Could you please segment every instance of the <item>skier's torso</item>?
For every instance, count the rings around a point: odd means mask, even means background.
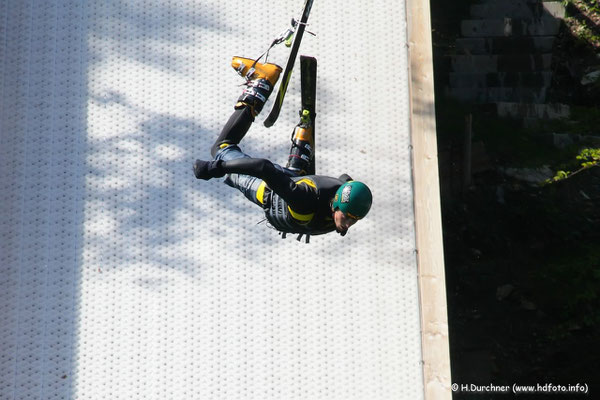
[[[265,213],[268,221],[277,230],[288,233],[300,233],[314,235],[324,234],[335,230],[335,225],[332,216],[331,201],[337,190],[344,183],[340,179],[318,175],[308,175],[291,178],[302,190],[308,192],[309,196],[304,196],[304,201],[298,203],[288,202],[275,192],[267,190],[267,197],[265,203]]]

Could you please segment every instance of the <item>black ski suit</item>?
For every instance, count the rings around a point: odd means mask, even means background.
[[[266,218],[273,227],[281,232],[314,235],[324,234],[336,230],[332,215],[331,203],[338,188],[345,182],[352,179],[347,175],[336,178],[319,175],[291,176],[285,170],[266,159],[248,158],[238,158],[223,162],[220,167],[224,173],[249,175],[261,180],[254,183],[256,200],[251,198],[255,203],[261,205],[265,211]],[[235,187],[238,185],[232,185],[231,175],[226,182]]]

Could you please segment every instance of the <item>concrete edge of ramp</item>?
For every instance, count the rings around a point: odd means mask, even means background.
[[[411,138],[412,144],[415,223],[419,288],[420,296],[424,390],[424,398],[428,400],[451,399],[450,382],[451,384],[447,312],[439,182],[435,114],[434,84],[430,11],[429,1],[407,0],[406,7],[407,13],[410,108],[411,116]]]

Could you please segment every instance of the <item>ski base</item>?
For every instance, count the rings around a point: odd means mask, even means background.
[[[301,77],[301,109],[300,114],[301,118],[308,119],[307,124],[312,127],[313,145],[313,156],[307,172],[310,176],[316,174],[316,135],[315,130],[316,108],[316,88],[317,66],[317,58],[300,55]]]

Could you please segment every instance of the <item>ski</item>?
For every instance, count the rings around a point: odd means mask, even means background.
[[[316,82],[317,62],[316,58],[302,55],[300,56],[301,74],[301,100],[302,108],[307,110],[314,114],[316,102]]]
[[[291,76],[295,61],[305,29],[308,18],[313,4],[313,0],[306,0],[301,18],[297,25],[295,36],[290,53],[275,100],[272,108],[268,116],[264,122],[264,126],[269,127],[273,126],[280,113],[285,95]]]
[[[316,58],[300,55],[301,81],[301,107],[300,116],[305,118],[307,124],[312,127],[313,149],[313,156],[307,172],[310,175],[314,175],[316,170],[316,148],[315,143],[316,139],[315,132],[316,104],[316,88],[317,62]]]

